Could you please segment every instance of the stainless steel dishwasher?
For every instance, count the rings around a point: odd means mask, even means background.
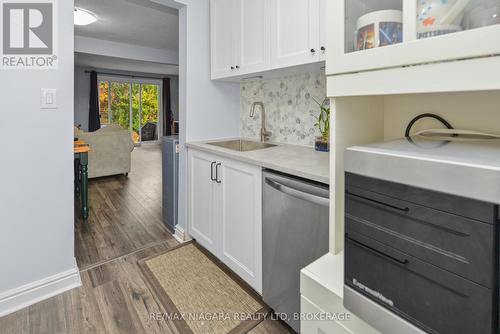
[[[263,300],[287,323],[296,331],[300,332],[300,322],[298,318],[300,311],[300,270],[328,252],[329,238],[329,186],[268,170],[264,170],[263,175]]]

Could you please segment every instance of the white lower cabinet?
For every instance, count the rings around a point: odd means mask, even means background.
[[[262,200],[261,168],[226,159],[221,164],[221,183],[219,187],[220,192],[217,196],[220,201],[220,215],[219,222],[221,230],[221,247],[220,252],[221,260],[260,293],[262,289]]]
[[[211,154],[194,150],[189,150],[189,234],[201,245],[206,248],[237,274],[258,292],[262,293],[262,187],[261,183],[262,175],[261,168]]]
[[[218,234],[216,223],[216,216],[215,189],[213,178],[214,176],[214,157],[202,152],[194,152],[189,154],[189,182],[190,186],[189,197],[189,233],[203,246],[213,254],[217,254],[219,245]]]

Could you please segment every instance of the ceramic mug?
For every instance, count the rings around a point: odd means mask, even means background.
[[[355,49],[356,51],[369,49],[377,47],[395,44],[402,42],[402,12],[398,10],[382,10],[366,14],[358,18],[357,23],[357,29],[355,33]]]
[[[420,37],[428,37],[461,30],[461,23],[465,13],[465,9],[471,0],[418,0],[417,13],[417,31]]]

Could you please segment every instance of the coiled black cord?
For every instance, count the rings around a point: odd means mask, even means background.
[[[423,118],[433,118],[438,120],[439,121],[449,129],[454,129],[452,125],[443,118],[440,116],[435,114],[429,113],[425,113],[420,115],[419,115],[412,119],[408,125],[405,132],[405,137],[409,138],[411,129],[415,123],[419,120]],[[452,135],[455,136],[457,135]]]

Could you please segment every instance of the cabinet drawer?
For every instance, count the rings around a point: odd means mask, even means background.
[[[494,267],[493,261],[494,257],[495,234],[493,225],[481,222],[397,199],[355,187],[349,186],[346,192],[346,233],[357,232],[437,266],[467,278],[487,287],[492,287],[493,283]]]
[[[492,203],[488,203],[433,191],[409,186],[402,184],[376,179],[350,173],[346,173],[346,190],[351,186],[358,187],[398,199],[410,202],[442,211],[462,216],[492,224],[496,222],[497,216],[496,205]]]
[[[356,233],[349,233],[346,242],[345,254],[347,259],[345,269],[345,282],[348,286],[371,299],[418,326],[431,333],[450,334],[493,334],[493,290],[486,288],[399,251]]]

